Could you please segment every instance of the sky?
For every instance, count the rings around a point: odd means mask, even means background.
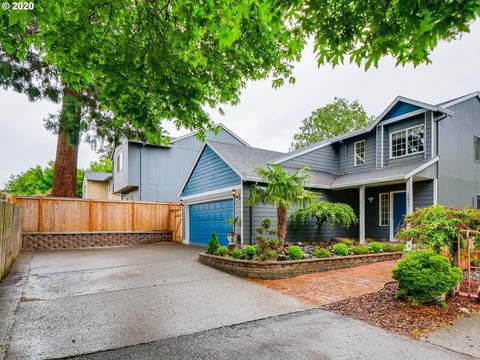
[[[224,117],[217,113],[210,114],[216,122],[221,122],[252,146],[278,151],[287,152],[294,134],[298,131],[302,121],[315,109],[333,101],[334,96],[359,101],[370,115],[378,115],[399,95],[434,104],[469,93],[480,90],[480,20],[471,25],[471,31],[455,41],[440,43],[431,56],[432,63],[427,65],[396,67],[394,59],[384,58],[377,69],[371,67],[367,72],[354,65],[347,64],[333,68],[329,66],[318,67],[311,47],[305,49],[302,59],[295,67],[294,74],[296,81],[295,85],[286,85],[279,89],[272,89],[271,79],[255,82],[249,82],[242,92],[240,104],[234,107],[222,106],[225,112]],[[32,103],[23,95],[8,91],[0,90],[0,189],[12,174],[16,174],[38,164],[44,166],[55,157],[56,137],[44,128],[42,120],[52,113],[59,112],[59,105],[43,101]],[[88,144],[82,143],[79,150],[79,166],[84,168],[98,157]],[[189,132],[184,130],[177,131],[171,123],[165,123],[165,128],[170,131],[171,136],[178,136]]]

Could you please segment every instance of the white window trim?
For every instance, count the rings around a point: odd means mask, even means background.
[[[476,140],[477,138],[480,144],[480,136],[475,134],[474,137],[474,160],[475,162],[480,163],[480,160],[477,160],[476,157]]]
[[[425,151],[426,141],[425,141],[424,146],[424,150],[423,151],[415,152],[417,153],[408,154],[408,139],[406,139],[406,149],[407,153],[404,155],[396,156],[394,157],[392,153],[392,139],[393,135],[402,132],[406,132],[407,137],[408,135],[408,131],[413,129],[416,128],[422,127],[423,129],[424,137],[424,141],[426,138],[425,128],[424,124],[419,124],[421,125],[417,125],[402,129],[392,132],[389,135],[389,155],[390,159],[396,159],[414,155],[423,154]]]
[[[390,222],[389,219],[390,221],[390,196],[388,192],[384,193],[380,193],[379,196],[379,226],[384,227],[385,227],[389,226]],[[387,203],[387,222],[386,224],[382,224],[382,195],[386,195]]]
[[[124,167],[123,151],[122,151],[117,155],[117,159],[116,159],[118,163],[117,166],[117,173],[119,173],[123,171]]]
[[[365,140],[359,140],[361,141],[354,142],[354,166],[361,166],[366,164],[366,147]],[[364,150],[363,164],[358,164],[357,161],[357,144],[360,144],[358,143],[363,143],[363,152]]]

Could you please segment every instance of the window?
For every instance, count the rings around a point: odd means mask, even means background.
[[[476,197],[475,201],[476,200],[474,205],[476,206],[475,209],[480,210],[480,194],[478,194],[477,193]]]
[[[480,162],[480,137],[478,136],[474,136],[475,154],[475,161]]]
[[[363,140],[354,143],[354,164],[355,166],[364,165],[365,163],[365,140]]]
[[[379,195],[379,225],[382,226],[388,226],[389,224],[389,193],[382,193],[380,194]]]
[[[396,158],[415,154],[424,152],[424,125],[417,126],[401,130],[391,133],[390,138],[390,158]]]
[[[117,173],[123,170],[123,150],[117,157],[116,161],[116,165]]]

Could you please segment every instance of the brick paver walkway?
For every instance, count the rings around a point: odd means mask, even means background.
[[[319,306],[353,297],[364,295],[378,291],[382,289],[386,283],[392,281],[391,274],[396,262],[394,261],[388,261],[362,266],[319,273],[310,274],[287,279],[273,280],[249,280],[263,286],[264,286],[306,302]]]

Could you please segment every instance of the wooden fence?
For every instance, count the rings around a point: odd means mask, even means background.
[[[8,273],[9,270],[15,259],[20,252],[22,247],[22,233],[21,229],[22,219],[22,209],[12,203],[0,200],[0,280],[4,278]]]
[[[13,201],[23,208],[23,217],[22,228],[23,232],[56,233],[79,232],[145,232],[172,231],[174,241],[181,241],[181,205],[173,203],[161,203],[126,201],[95,200],[67,198],[37,197],[18,196],[13,198]]]

